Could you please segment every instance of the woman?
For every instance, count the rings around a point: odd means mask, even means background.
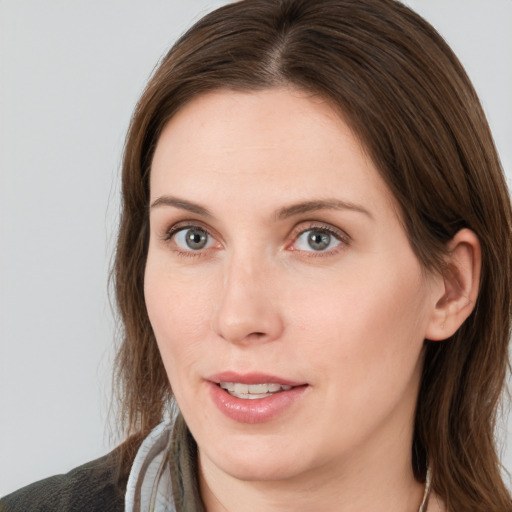
[[[506,186],[489,130],[473,88],[455,56],[431,27],[410,10],[393,0],[249,0],[225,6],[202,19],[180,39],[158,67],[137,107],[127,139],[123,170],[123,207],[114,273],[119,309],[126,329],[117,359],[126,433],[133,436],[113,455],[4,499],[5,510],[35,509],[35,505],[65,510],[218,510],[511,511],[512,503],[501,478],[494,443],[494,419],[505,376],[510,325],[511,209]]]

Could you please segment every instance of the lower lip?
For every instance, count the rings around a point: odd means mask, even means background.
[[[208,382],[210,394],[214,403],[222,413],[231,419],[238,422],[251,424],[267,422],[279,416],[292,406],[301,397],[308,386],[306,385],[294,387],[288,390],[275,393],[270,396],[258,399],[243,399],[232,396],[218,385],[212,382]]]

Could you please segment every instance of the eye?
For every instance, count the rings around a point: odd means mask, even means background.
[[[214,240],[207,231],[199,227],[183,227],[177,229],[173,232],[169,233],[169,239],[173,239],[176,245],[183,251],[199,251],[213,246]]]
[[[293,248],[294,250],[314,252],[327,252],[330,250],[334,249],[343,244],[342,237],[333,231],[326,228],[313,228],[301,232],[297,237]]]

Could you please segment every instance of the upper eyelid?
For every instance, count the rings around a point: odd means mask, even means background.
[[[221,240],[221,238],[217,231],[210,227],[206,225],[202,222],[194,219],[186,219],[172,223],[169,227],[164,228],[164,238],[169,238],[173,235],[182,230],[187,229],[198,228],[204,231],[217,240]]]
[[[210,235],[210,231],[202,226],[197,224],[187,223],[186,223],[182,225],[180,224],[174,224],[165,231],[165,233],[169,236],[171,236],[181,231],[189,229],[199,229],[206,232]]]
[[[310,224],[306,227],[300,227],[304,223],[302,222],[296,225],[292,230],[290,234],[294,234],[296,237],[305,232],[315,230],[328,232],[336,236],[341,240],[348,243],[351,239],[350,235],[344,230],[333,225],[332,224],[320,221],[305,221]]]

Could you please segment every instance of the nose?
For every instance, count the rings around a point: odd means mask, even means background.
[[[250,260],[238,261],[234,258],[227,264],[222,288],[213,320],[213,328],[219,336],[227,341],[240,344],[258,342],[263,343],[278,339],[282,334],[284,324],[275,293],[275,282],[272,278],[272,273],[269,265],[261,261]]]

